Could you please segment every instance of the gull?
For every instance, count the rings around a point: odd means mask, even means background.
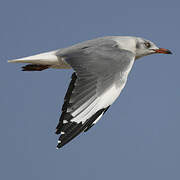
[[[22,71],[41,71],[49,68],[66,69],[72,68],[75,71],[72,75],[70,83],[64,99],[64,103],[62,107],[62,112],[55,133],[59,135],[57,149],[62,147],[82,132],[86,132],[95,124],[96,124],[103,115],[119,96],[127,81],[128,75],[135,61],[136,60],[144,56],[157,53],[168,54],[172,54],[170,50],[162,48],[158,48],[153,42],[139,37],[123,36],[108,36],[106,37],[102,37],[76,44],[72,46],[31,56],[13,60],[9,60],[8,62],[15,63],[30,63],[22,67]]]

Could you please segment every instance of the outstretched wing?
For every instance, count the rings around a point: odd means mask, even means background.
[[[118,97],[126,82],[127,76],[133,64],[134,60],[134,54],[129,51],[120,49],[113,40],[102,40],[104,41],[93,42],[86,44],[86,47],[83,43],[81,46],[71,48],[65,51],[59,52],[58,56],[65,59],[65,60],[75,71],[72,76],[72,79],[64,99],[64,104],[62,108],[62,113],[57,126],[56,130],[56,134],[60,134],[57,149],[63,146],[80,133],[89,129],[99,120],[108,108],[116,99]]]

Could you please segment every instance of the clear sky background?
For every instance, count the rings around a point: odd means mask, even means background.
[[[0,5],[0,93],[0,179],[7,180],[11,179],[42,180],[71,180],[98,180],[102,179],[107,180],[111,179],[132,180],[180,180],[180,174],[180,57],[179,53],[180,41],[180,4],[178,0],[174,1],[157,0],[145,1],[134,1],[72,0],[1,0]],[[131,72],[126,86],[119,98],[111,107],[102,119],[88,132],[79,136],[61,149],[56,151],[57,137],[54,133],[60,114],[60,110],[63,103],[64,96],[69,83],[72,70],[48,70],[41,72],[24,72],[20,71],[21,64],[8,64],[7,60],[65,47],[86,40],[108,35],[127,35],[143,37],[152,41],[160,47],[171,49],[174,55],[151,55],[136,62]]]

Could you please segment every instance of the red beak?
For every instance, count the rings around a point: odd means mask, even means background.
[[[170,50],[162,48],[158,48],[160,49],[154,49],[155,53],[169,54],[173,54],[172,53]]]

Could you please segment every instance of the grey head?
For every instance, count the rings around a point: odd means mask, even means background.
[[[136,60],[137,59],[139,58],[147,55],[159,53],[164,54],[172,54],[172,52],[170,50],[162,48],[157,47],[154,43],[148,40],[141,38],[137,38],[139,37],[135,38],[136,44],[135,52],[136,56]]]

